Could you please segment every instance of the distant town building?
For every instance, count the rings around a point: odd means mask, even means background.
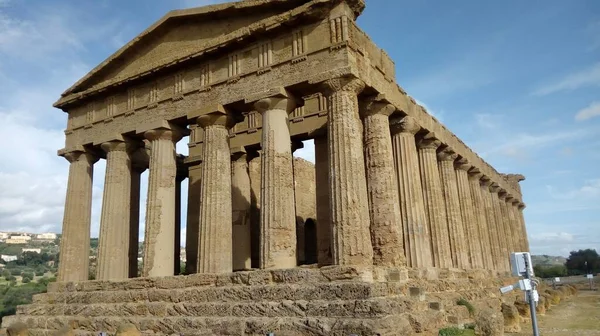
[[[22,235],[11,235],[5,242],[8,244],[26,244],[30,242],[31,241],[31,237],[30,236],[25,234],[20,234]]]
[[[11,235],[7,232],[0,232],[0,240],[4,240],[9,238],[10,236]]]
[[[6,262],[14,261],[18,259],[19,258],[15,255],[0,255],[0,259],[4,260]]]
[[[55,233],[41,233],[43,234],[38,234],[36,238],[39,240],[54,240],[57,238],[57,234]]]
[[[31,252],[41,254],[41,249],[39,248],[23,248],[22,251],[23,253],[27,252]]]

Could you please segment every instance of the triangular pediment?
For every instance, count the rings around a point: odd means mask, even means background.
[[[304,14],[314,16],[317,9],[342,0],[247,0],[243,1],[182,10],[171,11],[154,24],[108,58],[62,94],[61,99],[54,105],[60,107],[90,92],[95,92],[149,74],[167,66],[173,65],[206,52],[213,51],[233,42],[248,38],[250,32],[282,24]]]

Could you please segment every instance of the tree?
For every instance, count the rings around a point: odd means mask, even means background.
[[[596,273],[600,272],[600,257],[597,252],[593,249],[585,249],[587,250],[572,251],[565,264],[569,274],[574,275],[578,275],[590,273]]]
[[[31,282],[31,279],[26,277],[25,276],[22,280],[22,283],[26,284],[27,283]]]

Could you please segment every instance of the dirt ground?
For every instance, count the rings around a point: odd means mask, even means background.
[[[578,294],[563,301],[557,306],[553,306],[546,314],[538,317],[541,336],[600,336],[600,291],[590,291],[580,290]],[[508,335],[528,336],[532,336],[532,331],[530,321],[521,325],[524,332]]]

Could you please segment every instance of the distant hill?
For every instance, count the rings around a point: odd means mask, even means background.
[[[549,266],[564,265],[566,261],[565,257],[558,256],[538,255],[532,255],[531,258],[532,258],[532,262],[534,266]]]

